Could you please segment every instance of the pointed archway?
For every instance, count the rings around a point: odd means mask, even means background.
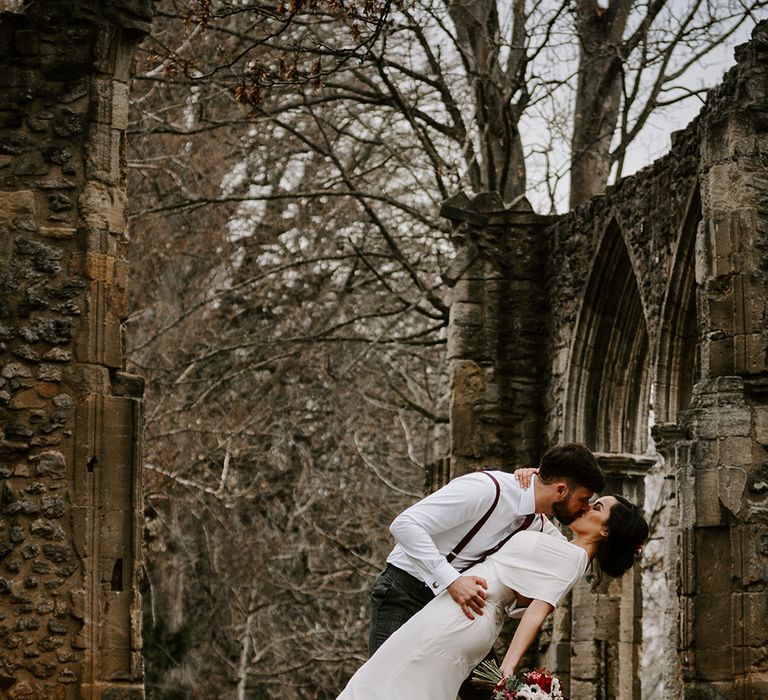
[[[618,224],[614,221],[606,230],[592,269],[573,338],[566,404],[566,433],[569,439],[584,443],[594,451],[610,453],[642,453],[647,443],[647,413],[649,382],[648,367],[649,343],[642,303],[630,258]]]
[[[657,424],[674,423],[679,411],[684,410],[689,406],[694,384],[698,380],[700,372],[700,360],[698,350],[698,332],[695,271],[695,244],[697,228],[702,216],[699,189],[697,185],[691,195],[686,216],[683,222],[672,269],[665,295],[656,356],[655,385],[655,419]]]
[[[640,505],[644,502],[644,475],[655,459],[643,454],[647,445],[650,377],[650,346],[644,310],[630,255],[619,226],[614,219],[606,229],[595,256],[579,314],[572,343],[566,397],[565,437],[586,444],[596,455],[607,476],[606,493],[621,493]],[[641,634],[642,595],[639,570],[610,585],[606,579],[594,587],[582,582],[575,587],[570,614],[570,657],[578,660],[581,673],[572,674],[570,691],[576,697],[619,697],[635,700],[640,699],[639,653]],[[590,635],[583,635],[578,621],[585,619],[603,620]]]
[[[660,468],[647,482],[648,494],[654,503],[654,518],[657,525],[647,546],[648,556],[662,562],[662,566],[648,569],[644,573],[645,600],[653,600],[654,620],[648,616],[644,632],[643,665],[650,670],[645,679],[651,689],[662,689],[674,696],[683,696],[682,667],[677,661],[681,627],[679,594],[689,592],[689,587],[680,576],[678,566],[682,550],[690,552],[690,543],[681,540],[680,525],[679,488],[688,489],[677,479],[676,448],[687,437],[678,424],[678,416],[690,406],[694,385],[700,378],[699,327],[695,265],[696,236],[703,215],[698,183],[690,194],[686,213],[677,237],[677,243],[665,293],[655,353],[654,408],[653,442],[663,458]]]

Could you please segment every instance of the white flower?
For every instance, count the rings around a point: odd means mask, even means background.
[[[544,691],[536,684],[525,685],[521,688],[517,690],[516,700],[563,700],[564,698],[560,687],[560,683],[557,678],[553,678],[551,692],[549,694]]]

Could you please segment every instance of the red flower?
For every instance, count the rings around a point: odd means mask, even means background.
[[[547,693],[551,692],[553,677],[542,670],[535,670],[530,672],[526,676],[526,683],[530,685],[534,684],[538,685],[541,690]]]

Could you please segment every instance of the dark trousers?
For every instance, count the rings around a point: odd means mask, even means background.
[[[369,655],[373,654],[389,636],[435,597],[425,583],[389,563],[385,570],[377,577],[371,590],[371,623],[369,637]],[[478,689],[467,679],[462,685],[459,694],[460,700],[488,700],[491,693],[487,690]]]

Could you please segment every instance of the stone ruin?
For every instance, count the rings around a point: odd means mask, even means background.
[[[450,199],[441,213],[453,222],[459,257],[445,276],[452,289],[449,353],[452,375],[450,469],[442,469],[438,480],[479,468],[535,463],[545,446],[566,440],[581,440],[597,452],[614,490],[643,501],[645,476],[659,461],[651,445],[663,456],[666,683],[669,698],[768,698],[768,525],[768,380],[765,324],[768,271],[768,26],[760,25],[699,117],[674,139],[671,154],[564,217],[538,217],[523,203],[505,207],[494,193]],[[0,416],[0,700],[126,700],[143,697],[138,573],[141,557],[141,379],[124,372],[121,320],[125,315],[126,270],[124,149],[130,64],[135,47],[150,27],[150,0],[31,0],[18,13],[0,13]],[[569,684],[572,698],[640,698],[638,651],[641,634],[642,592],[638,572],[619,583],[581,584],[554,622],[541,648],[543,660]]]
[[[670,698],[748,700],[768,699],[768,333],[768,22],[756,26],[752,41],[736,50],[737,63],[688,128],[674,135],[670,154],[563,217],[536,216],[525,202],[505,207],[495,193],[453,197],[441,211],[451,221],[460,253],[446,279],[453,286],[448,349],[452,383],[450,476],[485,467],[510,469],[519,464],[535,464],[546,445],[579,440],[595,451],[609,478],[608,492],[620,492],[642,504],[646,474],[652,467],[663,475],[664,617],[665,696]],[[542,661],[566,680],[574,699],[640,699],[639,658],[642,623],[642,594],[638,570],[620,582],[578,585],[569,607],[559,608],[542,650]]]
[[[15,700],[128,699],[143,697],[138,570],[141,557],[142,508],[140,440],[142,381],[124,372],[121,320],[126,309],[125,208],[125,133],[128,111],[129,69],[136,44],[149,29],[150,4],[144,1],[39,0],[25,3],[21,12],[0,14],[0,464],[0,697]]]

